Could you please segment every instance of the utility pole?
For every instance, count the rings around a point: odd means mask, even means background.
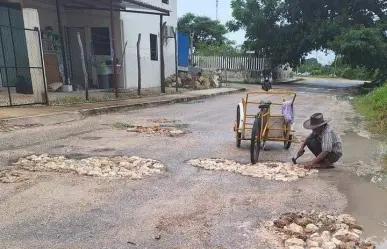
[[[194,65],[193,64],[193,44],[194,32],[191,32],[190,35],[190,66]]]
[[[218,21],[218,10],[219,4],[219,0],[216,0],[216,21]]]

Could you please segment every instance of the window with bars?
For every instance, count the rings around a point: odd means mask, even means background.
[[[157,35],[153,34],[150,34],[150,50],[151,60],[156,61],[158,60],[158,46],[157,37],[158,39]]]
[[[111,50],[110,35],[109,28],[107,27],[91,27],[91,35],[92,41],[93,55],[111,55]]]

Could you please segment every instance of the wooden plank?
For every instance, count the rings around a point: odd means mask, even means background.
[[[44,62],[46,74],[47,84],[49,85],[56,82],[62,82],[62,80],[59,72],[59,68],[58,59],[56,54],[44,54]]]

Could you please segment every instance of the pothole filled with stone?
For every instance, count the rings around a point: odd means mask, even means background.
[[[341,214],[336,216],[323,213],[319,213],[314,211],[308,213],[304,211],[299,213],[290,213],[284,214],[277,220],[266,222],[265,227],[270,233],[281,241],[284,248],[293,249],[302,249],[306,248],[323,249],[372,249],[376,246],[368,239],[361,239],[363,228],[360,224],[357,223],[355,218],[347,214]]]
[[[157,119],[152,119],[144,121],[139,120],[135,122],[127,123],[115,123],[113,126],[114,128],[122,130],[126,130],[133,133],[152,134],[159,134],[171,137],[179,137],[189,132],[185,129],[189,126],[187,124],[183,124],[178,120],[171,120],[163,118],[155,118]]]
[[[128,132],[144,133],[149,134],[160,134],[172,137],[178,137],[184,135],[186,132],[182,130],[174,128],[174,127],[163,128],[159,125],[156,125],[152,126],[135,126],[127,129]]]
[[[39,156],[33,155],[20,159],[5,170],[0,171],[0,182],[6,183],[17,182],[27,178],[25,172],[50,172],[71,173],[75,173],[80,175],[107,178],[128,178],[134,180],[142,179],[146,176],[154,175],[163,173],[166,169],[165,165],[156,160],[134,156],[92,157],[81,159],[70,159],[63,156],[51,156],[44,154]]]
[[[281,181],[286,182],[291,181],[295,181],[301,178],[314,174],[318,172],[318,170],[307,170],[299,167],[290,163],[272,162],[258,163],[254,165],[248,164],[242,164],[231,160],[223,159],[193,159],[187,162],[193,166],[203,168],[207,170],[222,171],[226,171],[240,174],[257,178],[264,178],[270,180]]]

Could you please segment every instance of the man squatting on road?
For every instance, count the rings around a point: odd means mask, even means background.
[[[334,168],[333,164],[337,162],[342,156],[342,142],[340,137],[336,131],[327,123],[332,120],[328,119],[324,120],[323,114],[319,113],[315,113],[309,119],[305,121],[303,125],[305,129],[311,129],[312,133],[308,136],[298,152],[297,156],[302,156],[305,152],[305,146],[317,157],[311,161],[305,163],[301,165],[303,167],[307,169],[314,168]]]

